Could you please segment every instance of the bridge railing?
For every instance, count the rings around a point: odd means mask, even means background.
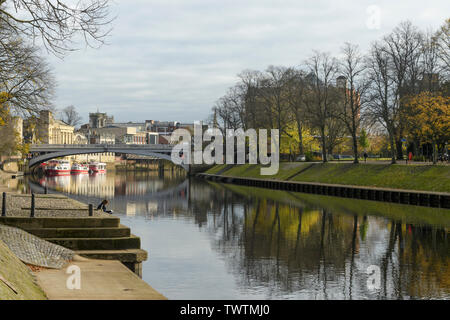
[[[35,150],[42,149],[71,149],[78,148],[89,149],[102,148],[115,149],[119,148],[122,149],[134,149],[138,148],[141,149],[172,149],[174,145],[162,144],[37,144],[30,147],[30,148]]]

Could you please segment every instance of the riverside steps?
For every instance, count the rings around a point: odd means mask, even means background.
[[[89,211],[86,205],[72,199],[58,195],[49,195],[35,194],[35,217],[30,217],[31,205],[31,195],[24,195],[8,194],[6,202],[6,216],[0,216],[0,223],[6,225],[17,227],[43,239],[75,251],[79,255],[87,258],[107,260],[117,260],[121,262],[138,276],[142,278],[142,262],[148,259],[147,252],[141,248],[140,238],[132,234],[130,229],[120,223],[120,218],[95,210],[93,216],[89,216]]]
[[[358,186],[309,182],[289,181],[241,177],[227,176],[203,173],[199,173],[195,176],[208,180],[224,183],[230,183],[239,185],[290,191],[342,197],[368,200],[389,202],[412,205],[442,208],[450,209],[450,193],[408,190],[384,188]]]

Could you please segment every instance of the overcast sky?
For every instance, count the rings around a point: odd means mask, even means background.
[[[309,0],[132,0],[115,0],[112,4],[113,15],[117,15],[111,35],[108,40],[109,44],[97,50],[88,48],[70,54],[62,60],[49,56],[58,84],[55,106],[59,109],[69,105],[74,105],[87,123],[89,113],[98,110],[114,115],[116,121],[175,120],[186,122],[206,119],[214,102],[236,82],[236,74],[245,69],[263,70],[269,65],[297,66],[312,53],[313,49],[338,54],[342,44],[347,41],[358,44],[366,50],[370,43],[390,31],[400,22],[408,19],[423,29],[437,29],[450,15],[450,1],[446,0],[388,0]],[[381,11],[379,29],[370,8],[375,4]]]

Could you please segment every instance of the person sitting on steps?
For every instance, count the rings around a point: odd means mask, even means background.
[[[106,205],[109,203],[108,200],[104,199],[106,200],[104,200],[98,205],[97,210],[101,210],[100,209],[104,212],[111,214],[114,212],[112,210],[108,210],[106,209]]]

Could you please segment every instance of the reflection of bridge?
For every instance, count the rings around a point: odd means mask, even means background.
[[[135,210],[140,208],[144,214],[148,210],[142,208],[152,205],[157,209],[165,211],[171,208],[183,208],[187,211],[190,195],[190,183],[189,179],[185,179],[184,181],[178,184],[171,185],[164,189],[152,192],[148,192],[143,194],[122,194],[114,192],[114,193],[106,197],[112,200],[115,211],[128,214],[129,206],[130,205],[134,206]],[[52,187],[48,188],[48,192],[51,193],[64,194],[70,197],[85,203],[94,203],[95,205],[105,198],[104,196],[98,193],[92,193],[82,187],[81,190],[70,188],[65,187],[60,190],[53,189]],[[45,193],[43,182],[28,180],[28,184],[32,193]],[[60,176],[69,178],[72,176]]]
[[[173,162],[171,158],[171,153],[174,146],[170,145],[157,144],[155,145],[146,144],[140,145],[118,144],[98,144],[76,145],[65,145],[44,144],[40,145],[32,145],[30,149],[30,153],[39,153],[40,155],[32,158],[29,162],[28,166],[31,168],[41,163],[55,158],[81,154],[105,153],[109,152],[114,153],[131,154],[143,156],[150,156],[161,159],[167,160]],[[189,171],[189,165],[184,164],[180,165],[187,171]]]
[[[180,197],[187,200],[189,196],[189,179],[185,179],[181,184],[173,185],[166,189],[160,190],[154,192],[150,192],[143,194],[112,194],[111,196],[116,199],[129,200],[131,201],[148,200],[174,199]],[[46,190],[39,182],[29,181],[29,185],[32,191],[36,193],[42,193]],[[76,194],[89,196],[92,194],[86,193],[78,193],[77,190],[66,190],[65,191],[63,187],[63,192],[68,192],[72,194]],[[71,176],[60,176],[69,178],[70,180]],[[94,194],[93,196],[98,196]]]

